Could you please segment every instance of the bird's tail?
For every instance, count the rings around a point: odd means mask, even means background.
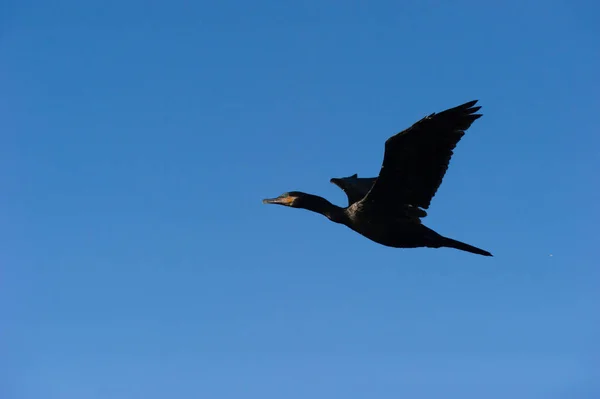
[[[453,248],[485,256],[494,256],[489,252],[481,249],[459,241],[450,238],[444,237],[442,242],[442,246]]]

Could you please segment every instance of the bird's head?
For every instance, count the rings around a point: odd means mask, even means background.
[[[290,192],[286,192],[275,198],[268,199],[264,199],[263,202],[265,204],[276,204],[281,205],[298,208],[302,207],[302,205],[306,200],[309,196],[308,194],[296,191],[292,191]]]
[[[346,219],[343,209],[332,204],[324,198],[318,196],[297,191],[290,191],[292,192],[287,192],[275,198],[269,199],[264,199],[262,202],[266,204],[275,204],[282,205],[294,208],[299,208],[309,210],[323,215],[337,223],[343,223]]]

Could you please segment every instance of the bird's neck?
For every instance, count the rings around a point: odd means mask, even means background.
[[[333,204],[324,198],[314,195],[308,195],[303,202],[301,207],[307,210],[314,212],[319,213],[323,215],[332,221],[338,223],[344,223],[346,216],[344,209],[340,207]]]

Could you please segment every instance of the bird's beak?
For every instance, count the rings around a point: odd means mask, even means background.
[[[273,198],[269,199],[264,199],[262,200],[263,204],[278,204],[279,198]]]
[[[268,199],[263,199],[263,204],[274,204],[285,205],[289,205],[293,202],[294,198],[295,197],[288,196],[284,196],[286,197],[280,197]]]

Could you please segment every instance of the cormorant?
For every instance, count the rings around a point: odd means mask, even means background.
[[[411,248],[426,247],[433,248],[448,247],[486,256],[493,256],[488,252],[470,245],[441,235],[422,224],[420,218],[425,217],[431,201],[438,189],[446,172],[455,147],[475,120],[483,115],[475,113],[482,107],[476,105],[477,99],[453,108],[424,117],[407,129],[396,134],[386,141],[382,165],[378,178],[359,178],[355,175],[345,178],[334,178],[330,180],[346,192],[349,204],[344,208],[334,205],[324,198],[318,196],[297,191],[287,192],[276,198],[262,200],[267,204],[276,204],[313,211],[322,214],[332,221],[346,226],[376,243],[395,248]]]

